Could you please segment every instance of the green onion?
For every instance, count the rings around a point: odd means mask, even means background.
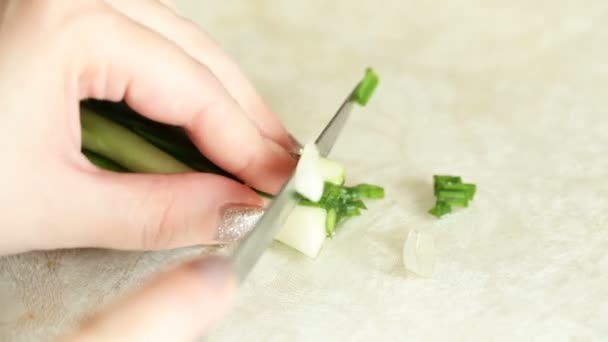
[[[384,190],[382,187],[374,185],[362,183],[364,184],[355,185],[352,189],[357,192],[357,193],[360,198],[373,199],[380,199],[384,197]]]
[[[370,68],[366,68],[364,77],[359,83],[353,95],[354,96],[354,100],[362,106],[366,105],[371,97],[379,82],[379,78],[377,74]]]
[[[329,209],[328,211],[327,209],[326,229],[326,235],[328,236],[332,236],[334,235],[337,222],[337,214],[335,210],[336,209]]]
[[[433,177],[434,181],[434,190],[436,195],[437,191],[441,188],[445,188],[447,186],[461,184],[462,180],[461,181],[461,177],[454,176],[440,175],[436,175]]]
[[[102,169],[118,172],[128,172],[128,170],[122,166],[113,161],[98,154],[89,150],[83,149],[81,152],[86,156],[90,162],[96,166]]]
[[[436,199],[436,205],[428,211],[428,213],[439,218],[452,212],[453,207],[468,207],[469,202],[473,199],[476,192],[476,184],[462,183],[461,177],[448,175],[436,175],[433,177],[434,183],[434,192]]]
[[[170,155],[150,144],[143,138],[124,127],[98,114],[86,109],[81,108],[81,116],[82,148],[105,157],[134,172],[167,173],[176,173],[192,171],[193,170]]]
[[[468,198],[467,194],[463,191],[452,190],[448,190],[440,189],[437,193],[437,197],[442,199],[449,200],[453,199],[462,200],[467,200]]]
[[[445,184],[441,185],[439,189],[436,190],[436,194],[440,191],[449,191],[460,192],[465,194],[466,198],[471,199],[474,197],[476,190],[476,185],[472,184],[464,184],[466,183],[455,184],[449,183],[451,184]]]
[[[299,195],[295,195],[299,200],[299,205],[323,208],[327,210],[329,216],[327,228],[328,236],[332,236],[339,225],[349,218],[361,215],[361,211],[368,209],[363,199],[379,199],[384,198],[384,189],[378,186],[364,183],[349,187],[343,185],[339,185],[329,182],[325,182],[323,195],[319,202],[312,202]]]
[[[447,202],[443,201],[437,201],[435,206],[431,209],[429,211],[430,214],[439,218],[447,214],[452,212],[452,208],[451,207]]]

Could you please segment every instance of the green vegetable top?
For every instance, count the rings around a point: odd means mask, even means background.
[[[365,75],[358,85],[353,95],[354,100],[362,106],[365,106],[368,102],[372,95],[379,82],[379,78],[377,74],[370,68],[365,69]]]

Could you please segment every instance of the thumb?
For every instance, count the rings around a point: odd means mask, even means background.
[[[192,341],[209,330],[231,307],[235,298],[236,280],[227,260],[218,256],[213,256],[183,265],[157,277],[135,292],[94,316],[62,341],[144,341],[148,342],[159,341]]]
[[[54,232],[54,240],[69,244],[63,247],[82,246],[121,249],[155,250],[205,244],[222,243],[237,237],[226,234],[229,229],[243,224],[237,219],[247,220],[255,215],[261,215],[262,200],[260,196],[248,187],[230,179],[218,175],[201,173],[169,174],[151,174],[115,173],[95,170],[80,173],[74,190],[76,193],[66,199],[70,204],[61,206],[62,210],[69,210],[61,216],[72,221],[60,228],[63,233],[61,240],[57,231]],[[234,216],[235,211],[243,212],[243,216]]]

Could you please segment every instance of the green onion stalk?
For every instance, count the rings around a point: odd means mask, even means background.
[[[97,167],[115,172],[156,173],[166,173],[203,172],[222,175],[238,181],[239,179],[216,165],[200,153],[183,128],[160,123],[149,119],[136,112],[123,102],[118,103],[94,100],[81,101],[80,110],[82,141],[82,153]],[[316,204],[301,198],[299,204],[324,208],[328,211],[327,236],[333,236],[337,227],[348,218],[360,215],[366,208],[364,200],[371,199],[379,199],[384,197],[384,190],[379,185],[361,184],[354,186],[339,185],[326,183],[322,199]],[[369,67],[353,95],[356,102],[363,106],[367,104],[378,83],[378,77]],[[444,191],[453,191],[452,187]],[[262,195],[271,196],[258,191]]]

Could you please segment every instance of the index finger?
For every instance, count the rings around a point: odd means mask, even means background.
[[[84,73],[84,97],[113,100],[124,99],[136,111],[156,121],[185,127],[201,152],[217,165],[255,188],[265,192],[274,193],[280,188],[295,165],[295,161],[286,150],[270,139],[263,136],[237,103],[208,68],[191,57],[179,47],[164,37],[141,26],[120,14],[116,13],[117,19],[113,18],[111,23],[88,23],[104,29],[104,33],[93,42],[84,35],[81,40],[89,49],[80,50],[89,52],[89,68]]]
[[[221,82],[229,93],[244,110],[264,136],[277,142],[287,149],[292,149],[296,148],[286,129],[275,114],[269,109],[250,81],[230,56],[201,28],[193,22],[177,14],[176,7],[172,1],[164,0],[158,1],[114,0],[109,2],[123,13],[141,24],[171,40],[198,61],[206,65]]]

